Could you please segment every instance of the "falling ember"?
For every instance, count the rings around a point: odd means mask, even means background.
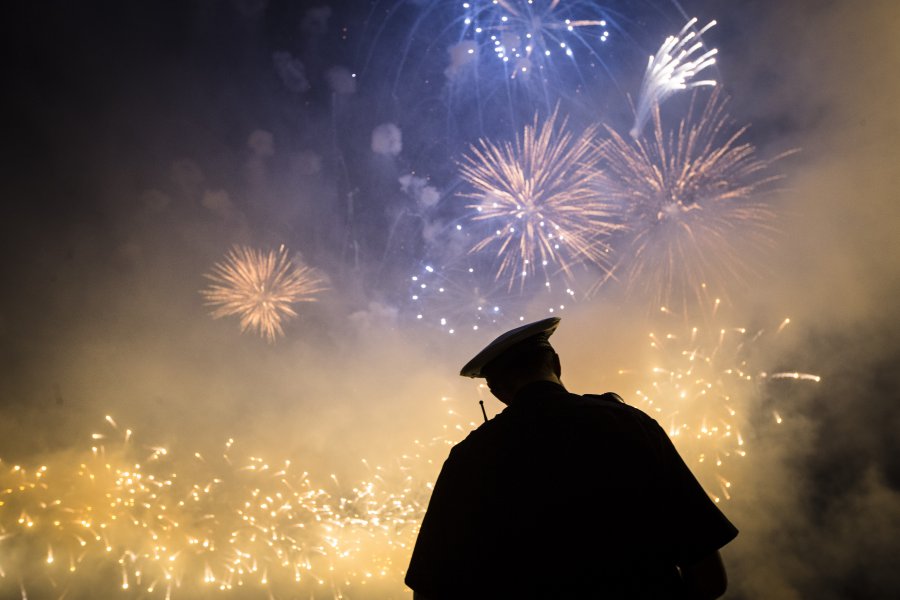
[[[603,201],[598,190],[603,177],[599,165],[601,157],[595,152],[597,126],[592,124],[576,135],[567,129],[567,118],[560,118],[558,106],[542,124],[536,114],[534,120],[514,142],[496,143],[483,139],[471,147],[460,163],[460,177],[475,190],[463,195],[474,202],[466,206],[474,211],[472,222],[483,222],[490,227],[490,233],[470,249],[473,254],[490,249],[496,253],[498,279],[507,278],[510,290],[518,280],[520,288],[526,279],[538,273],[546,275],[560,271],[569,277],[575,264],[587,263],[606,268],[609,262],[607,236],[619,227],[613,222],[613,208]]]
[[[291,305],[300,302],[311,302],[316,300],[316,295],[327,289],[324,278],[316,269],[303,265],[297,265],[290,259],[284,246],[280,246],[278,250],[265,252],[242,246],[235,246],[226,256],[224,261],[216,264],[211,273],[204,275],[213,282],[209,287],[201,291],[209,306],[215,307],[211,314],[215,318],[239,316],[241,331],[253,330],[271,343],[284,334],[282,322],[298,315]]]

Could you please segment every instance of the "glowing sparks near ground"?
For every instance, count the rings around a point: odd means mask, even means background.
[[[717,23],[713,20],[698,32],[690,31],[698,19],[694,18],[687,23],[677,36],[668,36],[655,55],[650,56],[640,90],[634,125],[630,132],[631,136],[637,138],[642,132],[653,111],[669,96],[677,91],[704,86],[716,86],[716,80],[693,80],[698,73],[715,64],[716,48],[701,52],[704,47],[699,37]]]
[[[283,245],[276,251],[265,252],[244,246],[235,246],[226,256],[224,261],[217,263],[206,277],[212,281],[211,285],[201,292],[209,305],[215,307],[211,313],[214,318],[239,316],[242,331],[253,330],[271,343],[284,334],[282,321],[298,316],[291,305],[300,302],[316,301],[316,295],[326,289],[324,279],[318,271],[308,266],[294,264]]]
[[[783,325],[770,333],[725,323],[718,313],[720,301],[715,299],[702,324],[677,327],[664,333],[650,332],[650,364],[638,372],[640,385],[635,394],[639,401],[637,406],[655,418],[671,437],[685,460],[715,501],[731,498],[730,461],[743,459],[749,450],[746,441],[752,409],[759,406],[766,391],[764,385],[767,380],[784,379],[819,382],[820,376],[806,373],[768,373],[753,364],[760,361],[757,355],[771,349],[772,338],[783,330]],[[620,375],[635,375],[633,371],[622,370]],[[781,424],[784,420],[775,412],[776,423]]]
[[[178,454],[141,446],[117,429],[99,434],[107,443],[66,462],[29,468],[0,462],[0,594],[27,590],[33,597],[57,597],[90,588],[96,597],[109,597],[125,588],[150,598],[188,598],[242,590],[265,597],[386,597],[402,592],[404,571],[439,465],[452,445],[478,424],[461,420],[451,399],[444,398],[446,421],[440,432],[384,466],[368,466],[370,476],[353,486],[343,486],[333,474],[326,485],[314,485],[312,476],[287,460],[271,461],[241,454],[230,439],[220,455]]]
[[[542,71],[554,56],[564,56],[574,60],[577,48],[572,45],[584,48],[588,52],[594,52],[582,34],[590,33],[592,37],[605,43],[609,36],[607,21],[598,14],[596,4],[592,2],[553,0],[471,0],[462,3],[466,35],[475,40],[477,46],[469,49],[471,53],[477,52],[477,47],[483,47],[505,65],[509,77],[514,79],[527,77],[532,71]]]
[[[475,202],[467,206],[477,212],[471,220],[489,225],[494,230],[471,248],[474,254],[491,248],[497,256],[497,279],[507,277],[511,289],[518,279],[521,288],[526,278],[539,272],[547,275],[559,271],[569,276],[574,265],[585,262],[605,267],[608,262],[606,236],[617,227],[612,223],[612,209],[602,201],[598,188],[603,176],[599,167],[600,157],[595,151],[596,126],[590,126],[577,134],[567,131],[567,118],[560,119],[557,108],[542,124],[535,115],[534,124],[524,127],[524,133],[513,142],[496,143],[482,139],[470,148],[460,164],[461,177],[475,190],[464,195]]]
[[[625,281],[629,291],[646,295],[650,305],[665,305],[677,310],[688,306],[703,283],[713,284],[718,289],[728,289],[730,283],[744,284],[749,276],[755,274],[754,262],[773,242],[775,215],[762,197],[779,177],[770,173],[770,166],[785,154],[766,160],[757,158],[754,145],[740,141],[747,127],[733,131],[718,90],[714,90],[704,108],[696,114],[693,100],[687,116],[672,130],[665,130],[656,111],[652,138],[632,140],[609,128],[610,139],[602,148],[609,181],[608,194],[625,208],[629,246],[617,273]]]

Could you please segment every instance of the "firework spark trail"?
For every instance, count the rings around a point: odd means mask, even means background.
[[[545,71],[552,57],[560,53],[574,60],[573,42],[589,47],[587,43],[579,34],[583,29],[597,32],[595,37],[605,43],[609,36],[606,20],[598,17],[595,4],[590,2],[551,0],[476,0],[463,3],[466,32],[480,45],[486,46],[495,57],[508,66],[509,77],[514,79],[526,76],[533,70]]]
[[[653,138],[629,139],[608,128],[609,140],[600,149],[608,179],[607,195],[624,207],[629,248],[617,270],[630,292],[646,294],[651,305],[687,309],[704,282],[726,291],[730,284],[745,284],[748,277],[757,274],[754,263],[771,244],[776,233],[775,214],[762,196],[773,191],[771,184],[782,177],[770,173],[771,165],[793,151],[768,159],[757,158],[755,146],[740,140],[748,127],[729,132],[730,120],[725,110],[726,102],[715,88],[702,111],[696,114],[696,96],[692,101],[687,115],[674,130],[664,131],[658,111],[654,111]]]
[[[720,299],[714,299],[702,325],[683,325],[665,333],[649,333],[652,363],[638,372],[641,385],[635,392],[641,408],[656,419],[673,440],[682,455],[712,498],[717,502],[731,497],[731,474],[735,471],[729,461],[742,459],[747,455],[746,432],[749,427],[749,411],[764,395],[763,385],[767,380],[778,379],[819,382],[820,376],[807,373],[767,373],[754,364],[754,357],[766,344],[772,344],[789,320],[785,320],[772,334],[762,329],[752,330],[725,322],[719,313]],[[781,424],[783,420],[776,412],[772,414],[776,423]],[[633,371],[621,370],[619,375],[630,375]]]
[[[377,595],[380,590],[402,591],[405,566],[429,498],[434,476],[449,447],[477,425],[463,422],[452,400],[444,397],[447,419],[437,436],[414,443],[413,450],[385,466],[370,467],[370,477],[347,489],[333,476],[329,486],[315,486],[308,472],[298,472],[288,459],[272,463],[259,457],[237,455],[231,439],[220,456],[176,455],[164,448],[137,446],[130,432],[117,429],[93,435],[94,446],[80,457],[32,469],[0,462],[0,594],[8,592],[13,581],[36,597],[55,596],[87,588],[151,598],[191,597],[201,593],[259,589],[275,594],[341,598]]]
[[[509,312],[516,310],[511,304],[514,299],[491,275],[485,277],[480,275],[480,269],[471,266],[456,270],[426,265],[419,272],[411,277],[411,289],[410,298],[417,320],[440,328],[450,334],[465,331],[477,331],[483,328],[492,328],[513,318]]]
[[[548,276],[556,270],[571,278],[573,266],[579,263],[589,263],[605,269],[608,265],[608,246],[605,238],[618,227],[613,221],[613,209],[600,196],[598,191],[604,175],[599,167],[601,156],[595,151],[598,126],[592,125],[577,134],[567,131],[567,118],[560,119],[558,106],[541,125],[536,114],[533,124],[525,127],[523,135],[510,142],[498,144],[483,139],[471,147],[459,165],[461,176],[475,191],[463,195],[475,202],[466,206],[478,212],[471,220],[488,222],[495,230],[471,248],[473,254],[493,247],[498,261],[496,278],[508,277],[508,286],[511,290],[518,278],[520,288],[524,287],[525,280],[539,271]]]
[[[426,265],[411,277],[410,301],[417,321],[436,327],[449,334],[468,332],[491,331],[523,322],[535,311],[542,316],[563,312],[570,301],[574,301],[575,291],[569,287],[557,290],[555,286],[546,286],[532,297],[525,298],[522,294],[511,292],[504,283],[497,281],[492,273],[482,274],[483,269],[465,264],[457,268]]]
[[[689,31],[698,19],[692,18],[676,36],[668,36],[655,55],[650,56],[641,87],[635,121],[630,133],[633,138],[639,137],[653,112],[664,100],[677,91],[704,86],[716,86],[716,80],[692,80],[698,73],[715,64],[716,49],[711,49],[697,55],[704,47],[699,37],[717,23],[713,20],[698,32]]]
[[[283,333],[282,321],[298,316],[292,307],[293,303],[316,301],[315,295],[327,289],[322,275],[315,268],[293,264],[284,246],[280,246],[278,250],[265,252],[244,246],[236,246],[226,255],[225,260],[214,265],[212,272],[204,276],[213,281],[209,287],[201,291],[209,306],[215,307],[211,314],[215,318],[239,315],[241,331],[254,330],[272,344]]]

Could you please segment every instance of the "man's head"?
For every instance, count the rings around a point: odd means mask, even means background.
[[[561,371],[559,357],[549,343],[548,339],[556,329],[560,320],[557,316],[516,328],[507,332],[495,339],[462,368],[460,375],[476,378],[481,377],[485,378],[492,393],[504,403],[509,404],[515,394],[523,385],[534,381],[545,380],[559,382]]]

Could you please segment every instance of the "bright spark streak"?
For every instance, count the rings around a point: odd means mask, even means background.
[[[654,110],[667,98],[675,92],[701,86],[716,86],[716,80],[692,80],[698,73],[715,64],[716,48],[698,54],[704,47],[699,37],[717,23],[713,20],[698,32],[689,31],[698,19],[692,18],[677,35],[667,37],[655,55],[650,56],[641,87],[635,121],[630,133],[633,138],[639,137]]]

